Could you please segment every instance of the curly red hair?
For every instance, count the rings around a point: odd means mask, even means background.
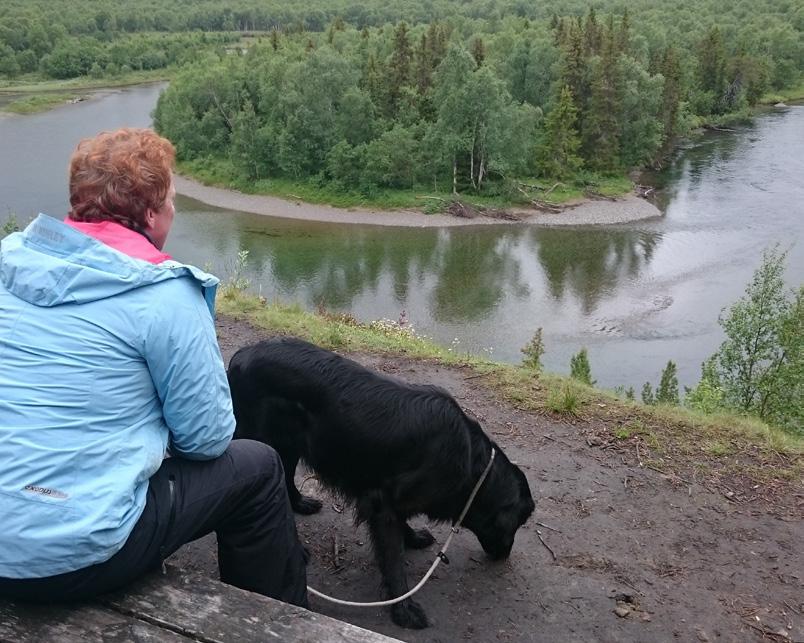
[[[93,221],[112,220],[140,232],[145,226],[146,210],[158,210],[165,204],[171,184],[176,149],[170,142],[150,129],[123,128],[110,132],[102,132],[96,136],[80,141],[70,161],[69,191],[71,208],[69,218],[79,221]]]

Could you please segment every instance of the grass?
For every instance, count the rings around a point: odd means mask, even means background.
[[[571,379],[515,365],[495,362],[484,357],[456,353],[390,321],[360,323],[350,315],[306,312],[300,306],[268,301],[224,284],[217,307],[221,313],[246,320],[256,326],[281,334],[291,334],[331,349],[399,355],[467,369],[510,404],[522,410],[550,414],[557,418],[585,424],[604,441],[623,444],[634,440],[653,452],[657,466],[665,466],[663,455],[673,455],[683,463],[718,461],[720,467],[732,466],[735,454],[751,453],[761,465],[743,462],[740,466],[757,479],[773,476],[791,480],[801,479],[804,469],[804,437],[792,435],[754,419],[728,414],[706,415],[677,406],[647,406],[617,397],[614,393],[587,386]]]
[[[580,387],[571,380],[566,380],[549,390],[545,403],[545,407],[554,413],[570,415],[576,415],[581,405],[581,392]]]
[[[42,112],[64,104],[77,98],[76,94],[60,93],[44,93],[24,97],[13,101],[1,107],[0,110],[7,112],[25,115]]]
[[[141,71],[134,71],[116,76],[96,78],[85,76],[70,79],[58,80],[43,77],[37,74],[29,74],[13,80],[0,79],[0,93],[12,93],[29,94],[75,90],[99,89],[132,85],[167,80],[171,77],[174,70],[168,68],[159,70]]]
[[[382,189],[370,195],[352,191],[346,192],[312,180],[296,180],[285,178],[269,178],[250,181],[241,177],[230,160],[223,158],[206,158],[181,161],[177,163],[178,171],[207,185],[233,189],[249,194],[269,195],[311,203],[332,205],[341,208],[362,207],[384,209],[420,209],[429,213],[439,211],[440,207],[451,201],[453,196],[446,181],[442,183],[439,190],[434,190],[432,185],[405,190],[401,189]],[[573,202],[584,198],[584,183],[589,183],[595,191],[606,196],[620,196],[631,192],[634,184],[624,175],[609,175],[583,174],[574,181],[569,180],[556,186],[545,198],[554,203]],[[463,194],[459,198],[476,206],[491,208],[501,208],[526,205],[525,199],[518,194],[511,197]],[[543,191],[533,190],[533,198],[542,198]],[[521,179],[526,184],[533,179]],[[540,181],[547,184],[551,186],[549,181]]]
[[[271,302],[230,287],[224,286],[218,299],[218,309],[221,313],[246,319],[254,325],[282,334],[292,334],[327,348],[398,354],[411,357],[436,359],[446,364],[459,364],[462,360],[448,349],[439,346],[389,322],[375,322],[371,324],[361,324],[349,315],[327,313],[323,311],[317,314],[306,312],[298,305]]]
[[[791,101],[804,100],[804,77],[798,84],[791,87],[766,94],[761,98],[760,103],[772,105],[779,102],[787,102]]]

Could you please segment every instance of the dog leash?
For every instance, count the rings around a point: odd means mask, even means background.
[[[485,469],[473,489],[464,508],[457,521],[452,527],[449,535],[426,574],[415,587],[399,597],[383,601],[365,602],[356,602],[343,600],[328,596],[307,585],[307,589],[311,594],[328,601],[341,605],[359,607],[377,607],[393,605],[410,597],[420,590],[429,579],[441,561],[449,564],[446,552],[454,535],[458,533],[465,517],[475,497],[488,474],[495,458],[496,450],[492,447],[490,459]]]

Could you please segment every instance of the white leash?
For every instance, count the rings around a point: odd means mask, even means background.
[[[360,607],[378,607],[392,605],[402,601],[414,595],[428,580],[442,560],[449,564],[446,552],[453,536],[459,532],[462,522],[482,484],[490,471],[496,452],[492,446],[490,459],[484,471],[474,487],[463,510],[455,524],[451,527],[451,531],[443,546],[425,575],[415,587],[399,597],[383,601],[365,602],[359,602],[347,601],[328,596],[307,585],[307,589],[311,594],[328,601],[342,605]]]

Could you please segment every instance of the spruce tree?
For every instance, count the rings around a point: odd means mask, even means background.
[[[664,78],[664,83],[660,116],[663,126],[663,150],[667,149],[674,141],[677,131],[678,112],[681,96],[681,70],[677,50],[672,46],[665,49],[661,65],[661,72]]]
[[[385,68],[376,58],[373,53],[369,53],[361,80],[361,86],[369,95],[375,107],[381,110],[386,103]]]
[[[576,128],[577,112],[569,86],[563,86],[557,103],[549,113],[546,119],[545,128],[545,138],[539,150],[539,157],[541,168],[541,173],[549,177],[559,179],[567,178],[580,169],[583,163],[577,152],[580,146],[580,139]]]
[[[428,28],[427,34],[427,41],[429,49],[429,58],[431,62],[432,69],[434,70],[438,67],[445,56],[447,51],[447,36],[444,27],[436,22],[432,22]]]
[[[601,28],[597,21],[594,7],[590,7],[589,11],[586,18],[584,29],[584,53],[587,58],[599,54],[601,43]]]
[[[596,381],[592,379],[590,366],[587,349],[584,346],[578,353],[572,356],[570,361],[571,377],[580,381],[590,386],[594,386]]]
[[[677,368],[675,363],[670,359],[661,375],[660,383],[656,393],[656,403],[662,404],[675,405],[679,405],[679,386],[677,376]]]
[[[656,403],[656,399],[654,395],[652,387],[649,381],[646,381],[643,386],[641,394],[641,398],[643,403],[647,405],[653,405]]]
[[[417,90],[420,95],[425,94],[432,84],[432,62],[430,58],[431,53],[426,33],[422,33],[419,45],[415,52],[415,81]]]
[[[709,95],[710,101],[708,107],[712,113],[720,113],[723,108],[723,98],[726,86],[726,53],[720,30],[715,26],[710,29],[701,43],[698,52],[698,79],[701,90]]]
[[[585,78],[586,68],[586,59],[584,54],[583,35],[581,29],[574,21],[570,21],[568,26],[562,51],[559,86],[568,86],[574,103],[578,110],[579,121],[578,126],[580,131],[583,118],[583,113],[588,97],[588,86]]]
[[[398,111],[400,98],[403,92],[403,88],[411,86],[413,53],[408,36],[408,28],[406,22],[401,22],[396,28],[394,35],[394,44],[389,65],[387,96],[387,113],[391,118],[395,117]]]
[[[471,53],[473,57],[478,68],[482,65],[485,58],[485,47],[482,38],[478,36],[473,40],[471,48]]]
[[[630,19],[627,7],[625,7],[621,19],[619,29],[617,33],[617,49],[619,53],[629,53],[630,45]]]
[[[618,114],[622,105],[622,81],[618,66],[615,35],[613,25],[610,21],[604,32],[600,57],[596,58],[591,68],[591,93],[588,108],[583,118],[583,156],[592,168],[600,170],[609,170],[617,168],[620,163],[619,150],[621,133]]]
[[[543,339],[543,330],[540,326],[536,331],[531,339],[521,350],[524,356],[522,363],[525,367],[538,371],[542,369],[541,359],[545,351],[545,347]]]

